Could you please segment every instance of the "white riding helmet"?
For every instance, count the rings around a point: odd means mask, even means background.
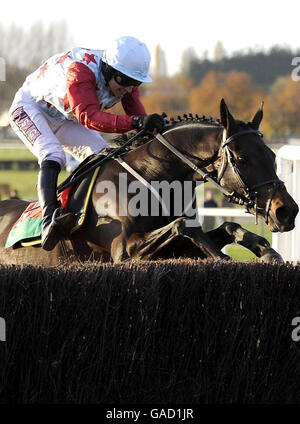
[[[102,61],[106,63],[113,68],[135,80],[145,83],[153,82],[148,73],[150,64],[150,54],[146,45],[135,38],[129,36],[125,36],[115,39],[104,51]]]

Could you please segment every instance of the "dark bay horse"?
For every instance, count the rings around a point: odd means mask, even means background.
[[[40,265],[55,265],[70,258],[71,253],[79,260],[98,258],[120,262],[126,260],[149,260],[184,257],[227,259],[221,250],[226,244],[237,243],[247,248],[264,261],[282,260],[265,239],[246,230],[236,223],[225,222],[217,229],[204,233],[201,226],[193,224],[187,208],[182,207],[181,214],[177,209],[178,201],[195,211],[195,197],[185,196],[188,189],[194,194],[197,183],[210,177],[232,202],[244,205],[251,212],[264,219],[271,231],[287,232],[294,228],[298,207],[276,175],[275,164],[275,155],[265,144],[259,129],[263,114],[262,105],[249,123],[234,119],[223,98],[220,105],[220,122],[184,115],[185,119],[170,123],[162,135],[164,139],[184,157],[186,162],[153,136],[147,136],[140,145],[123,156],[122,160],[134,170],[130,171],[116,160],[107,161],[101,169],[93,191],[84,225],[50,252],[43,251],[41,247],[12,248],[4,249],[5,242],[11,227],[27,206],[28,202],[17,200],[0,201],[0,259],[2,263],[28,263]],[[156,191],[148,190],[151,182],[164,183],[169,189],[168,207],[164,208],[164,198]],[[136,183],[149,185],[145,194],[137,199]],[[161,201],[160,207],[153,212],[151,201],[155,197]],[[137,181],[135,171],[145,183]]]

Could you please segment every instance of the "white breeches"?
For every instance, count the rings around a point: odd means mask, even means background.
[[[93,153],[98,153],[108,145],[99,132],[87,129],[82,125],[77,122],[61,119],[54,118],[49,115],[43,110],[39,106],[26,92],[21,89],[18,93],[18,102],[14,101],[9,112],[9,121],[14,131],[29,149],[38,159],[39,164],[45,160],[53,160],[59,163],[62,168],[66,163],[66,157],[65,152],[69,153],[80,162]]]

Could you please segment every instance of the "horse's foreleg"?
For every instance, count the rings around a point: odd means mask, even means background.
[[[123,229],[122,233],[114,239],[111,245],[111,257],[115,263],[121,262],[129,259],[144,260],[150,260],[164,247],[174,239],[178,235],[173,231],[174,221],[164,227],[158,229],[147,233],[131,233],[127,230]]]
[[[126,250],[131,259],[144,260],[150,260],[154,258],[165,246],[172,242],[177,235],[174,231],[174,221],[169,224],[156,230],[146,233],[132,233],[128,239],[126,246]]]
[[[111,248],[111,256],[114,263],[116,263],[124,261],[129,259],[129,256],[126,250],[127,236],[125,232],[124,231],[112,241]]]
[[[176,224],[174,230],[177,234],[185,237],[192,241],[202,252],[204,252],[207,258],[220,259],[229,259],[229,257],[221,252],[221,250],[216,244],[213,239],[210,238],[208,234],[204,233],[200,226],[196,227],[190,227],[186,226],[186,218],[180,218]]]
[[[185,237],[194,243],[201,253],[208,257],[216,259],[225,259],[229,257],[225,256],[206,235],[202,230],[201,227],[196,227],[190,228],[185,226],[186,220],[184,217],[180,217],[169,224],[163,227],[148,233],[135,233],[130,236],[127,242],[127,252],[131,258],[142,260],[150,260],[158,255],[159,251],[164,248],[173,241],[176,237],[181,236]],[[170,257],[172,257],[172,251],[170,248]]]
[[[221,226],[207,233],[207,236],[215,242],[219,249],[221,249],[228,244],[233,243],[239,244],[253,252],[255,255],[261,259],[261,261],[268,262],[275,260],[279,262],[283,262],[282,257],[273,249],[271,247],[268,241],[264,238],[243,228],[239,224],[231,222],[224,222]]]

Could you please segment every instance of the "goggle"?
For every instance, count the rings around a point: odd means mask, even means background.
[[[120,85],[125,87],[134,86],[138,86],[142,84],[142,82],[140,81],[138,81],[130,77],[129,77],[122,73],[118,71],[114,74],[114,78],[116,82]]]

